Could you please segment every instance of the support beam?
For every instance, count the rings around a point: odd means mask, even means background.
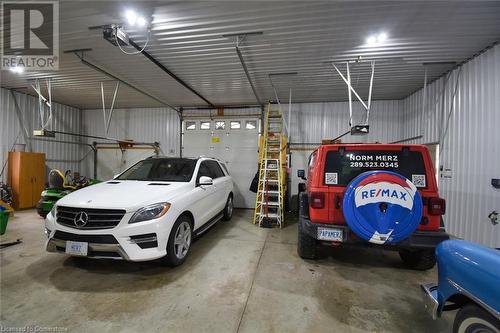
[[[102,105],[104,121],[104,126],[105,130],[104,134],[107,136],[108,134],[111,120],[114,109],[114,105],[115,103],[120,81],[117,81],[114,91],[111,106],[109,110],[109,114],[107,118],[106,115],[106,109],[105,102],[104,85],[101,81],[100,88],[101,86]]]
[[[349,66],[349,62],[346,63],[347,69],[347,82],[346,80],[347,85],[349,102],[349,126],[351,126],[353,125],[352,121],[353,115],[352,107],[351,84],[350,70]],[[341,72],[335,67],[339,73]],[[358,97],[362,103],[362,100]]]
[[[182,151],[183,141],[184,137],[182,133],[182,126],[184,118],[183,111],[184,111],[183,107],[180,107],[179,120],[179,131],[180,129],[179,136],[180,140],[179,141],[179,157],[182,158]]]
[[[11,90],[10,89],[10,93],[14,102],[14,105],[15,109],[18,119],[21,130],[23,134],[24,141],[27,147],[29,152],[31,152],[32,151],[32,147],[30,139],[30,136],[28,132],[28,129],[25,127],[23,114],[20,108],[16,97],[13,91]]]
[[[349,80],[345,78],[343,74],[340,71],[335,65],[336,64],[332,64],[334,68],[346,84],[347,84],[349,92],[353,91],[352,92],[357,98],[361,103],[365,109],[368,109],[368,107],[365,103],[357,93],[351,85]],[[350,74],[348,69],[348,71],[348,77]]]
[[[366,123],[367,125],[369,122],[369,118],[371,107],[372,93],[374,74],[375,62],[373,59],[371,62],[371,74],[369,90],[368,103],[367,101],[368,106],[367,110]]]
[[[268,74],[269,79],[275,95],[276,100],[281,110],[281,104],[277,91],[276,87],[273,82],[272,77],[277,76],[285,76],[296,75],[299,73],[295,72],[286,72],[282,73],[272,73]],[[289,139],[291,134],[290,131],[291,107],[291,103],[292,89],[290,86],[289,91],[288,114],[288,118],[287,120],[285,116],[285,121],[284,123],[287,135],[288,140]]]
[[[370,83],[369,88],[368,99],[367,103],[364,102],[352,86],[351,83],[350,69],[349,65],[349,61],[346,62],[347,74],[347,80],[345,77],[337,67],[333,62],[332,64],[333,67],[346,84],[348,89],[349,105],[349,115],[350,113],[349,125],[353,127],[352,120],[352,102],[351,93],[353,93],[366,110],[366,116],[364,125],[368,126],[371,104],[372,94],[375,63],[375,59],[370,61],[371,68],[371,72]]]
[[[277,95],[277,90],[273,82],[271,74],[268,75],[275,97],[276,101],[281,107],[281,105],[280,100],[278,94]]]
[[[234,105],[218,106],[218,108],[227,109],[237,109],[260,108],[263,106],[261,105],[254,104],[256,105],[241,104],[243,105]],[[191,107],[187,106],[189,107],[182,107],[182,110],[186,111],[187,110],[212,110],[214,109],[208,106],[199,107]]]
[[[245,62],[241,52],[238,46],[235,47],[235,48],[241,64],[243,68],[248,81],[251,86],[253,93],[259,105],[263,105],[258,95],[255,87],[248,71],[248,69]]]
[[[424,80],[423,91],[422,108],[422,114],[425,114],[426,105],[426,101],[427,83],[427,79],[428,69],[429,68],[425,67]]]
[[[51,80],[49,77],[47,80],[47,85],[48,99],[42,94],[41,90],[40,79],[37,78],[35,84],[36,85],[31,85],[32,87],[38,95],[38,103],[39,105],[38,110],[40,117],[40,125],[42,130],[46,130],[49,123],[51,124],[50,128],[53,129],[52,122],[53,124],[52,109],[51,86]],[[48,113],[49,113],[48,117],[45,117],[45,109],[46,105],[48,108]]]
[[[99,178],[97,176],[98,153],[97,146],[97,142],[93,142],[92,144],[93,148],[93,175],[94,179],[95,179]]]
[[[289,91],[289,95],[288,112],[288,127],[287,125],[288,131],[288,143],[290,140],[291,133],[290,127],[291,129],[291,112],[292,94],[292,90],[290,87]]]
[[[417,140],[423,138],[423,135],[418,135],[420,136],[416,136],[403,139],[396,141],[391,142],[388,144],[393,144],[404,143],[410,141]]]
[[[124,139],[120,139],[108,137],[90,135],[60,131],[55,130],[57,131],[49,131],[52,133],[66,135],[85,138],[89,138],[105,140],[120,143],[120,142],[133,144],[134,145],[146,145],[154,147],[156,147],[160,144],[157,142],[152,143],[150,142],[137,142],[129,140]]]
[[[217,107],[210,101],[193,88],[188,84],[172,72],[166,67],[157,60],[140,46],[136,44],[133,40],[129,39],[129,44],[145,56],[149,60],[172,78],[190,91],[204,101],[213,108]]]
[[[51,139],[34,137],[29,137],[30,141],[36,141],[51,142],[69,144],[84,146],[87,146],[91,148],[94,147],[90,144],[81,142],[70,141],[64,140]]]
[[[81,55],[75,51],[74,53],[80,60],[83,64],[113,79],[118,81],[128,87],[158,102],[163,105],[167,106],[179,113],[178,107],[177,108],[166,102],[165,102],[158,98],[150,94],[128,82],[110,73],[104,69],[92,63],[85,59],[84,60],[83,54]]]
[[[448,132],[450,120],[452,114],[455,109],[455,105],[456,95],[458,90],[460,78],[463,66],[461,66],[457,72],[456,77],[455,83],[455,87],[453,91],[453,95],[451,97],[451,101],[449,111],[446,116],[444,127],[444,129],[441,134],[440,132],[439,145],[439,151],[440,149],[439,156],[440,160],[441,158],[442,153],[444,150],[444,142]]]

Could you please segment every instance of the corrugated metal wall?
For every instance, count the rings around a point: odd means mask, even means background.
[[[108,134],[107,136],[120,139],[131,139],[138,142],[159,142],[163,155],[174,156],[179,156],[180,122],[176,112],[169,108],[134,108],[132,109],[116,109],[113,114]],[[82,113],[84,123],[83,130],[87,135],[105,136],[105,129],[102,110],[83,110]],[[88,158],[85,164],[85,168],[88,172],[92,172],[93,158]],[[101,140],[88,139],[88,142],[98,141],[105,142]]]
[[[347,131],[349,118],[347,102],[327,102],[323,103],[308,103],[292,104],[291,113],[291,142],[299,145],[296,150],[292,150],[292,163],[291,180],[292,192],[294,193],[300,180],[296,176],[296,169],[305,167],[310,150],[305,150],[299,144],[310,143],[319,144],[323,138],[333,138]],[[149,109],[124,109],[115,111],[110,129],[109,136],[129,139],[160,142],[162,148],[165,154],[172,155],[178,155],[179,139],[179,121],[175,112],[166,108],[156,109]],[[372,105],[370,127],[370,134],[366,136],[345,136],[342,140],[346,142],[389,142],[399,140],[403,138],[402,124],[403,116],[401,108],[403,102],[395,99],[385,101],[374,101]],[[83,110],[86,134],[104,135],[104,131],[102,110]],[[249,108],[225,109],[224,116],[231,117],[250,115],[260,115],[261,110],[258,106]],[[218,110],[194,109],[185,109],[184,118],[216,117]],[[360,103],[353,103],[354,123],[361,123],[364,119],[365,113]],[[288,116],[288,106],[284,103],[285,122]],[[87,165],[88,170],[91,170],[91,159],[89,159]]]
[[[444,77],[428,86],[425,107],[422,111],[423,90],[415,93],[404,100],[404,125],[403,132],[405,137],[424,135],[422,139],[413,141],[420,143],[440,142],[441,158],[440,163],[444,170],[440,176],[441,195],[447,200],[446,224],[448,231],[457,236],[493,247],[500,247],[500,225],[493,225],[487,215],[494,210],[500,211],[500,190],[492,188],[491,178],[500,178],[500,131],[498,127],[500,123],[500,44],[483,54],[455,70],[448,77]]]
[[[349,130],[349,109],[348,102],[329,102],[327,103],[305,103],[292,105],[291,134],[291,142],[296,143],[319,143],[322,139],[327,138],[333,139]],[[400,101],[396,100],[390,100],[386,101],[376,101],[372,103],[370,118],[370,131],[369,135],[363,136],[352,136],[348,135],[342,138],[343,142],[389,142],[401,139],[403,134],[401,130],[402,120],[402,113],[400,109]],[[353,103],[353,119],[355,124],[361,123],[364,119],[365,115],[364,109],[360,103]]]
[[[13,147],[14,143],[22,144],[26,144],[21,129],[11,92],[7,89],[1,88],[0,115],[0,148],[1,152],[0,161],[2,167],[7,160],[8,152]],[[42,141],[32,140],[33,152],[41,152],[46,154],[46,164],[48,168],[57,168],[63,170],[70,169],[74,171],[80,171],[80,161],[86,152],[85,147],[77,145],[64,143],[55,143]],[[81,110],[61,104],[54,103],[53,108],[54,126],[54,130],[77,132],[81,129]],[[38,98],[25,94],[14,92],[15,97],[24,117],[24,122],[30,137],[33,130],[39,128]],[[62,135],[58,135],[56,139],[75,142],[79,142],[79,138]],[[7,166],[1,180],[7,181]]]
[[[228,117],[232,116],[236,116],[261,115],[261,108],[257,106],[258,107],[234,108],[230,108],[224,109],[223,115]],[[211,116],[216,117],[218,111],[214,109],[185,109],[183,112],[183,116],[186,118],[194,117],[198,117],[202,116],[209,117]]]
[[[348,102],[325,102],[323,103],[292,103],[291,114],[291,142],[298,143],[319,143],[323,139],[336,137],[348,130],[349,112]],[[347,136],[342,139],[346,142],[389,142],[398,140],[403,138],[402,123],[403,118],[400,100],[388,100],[386,101],[373,101],[371,109],[370,134],[366,136]],[[224,110],[224,116],[229,116],[259,115],[261,111],[259,107]],[[217,110],[187,110],[183,112],[185,117],[216,116]],[[360,123],[364,120],[365,114],[364,109],[359,102],[353,102],[354,123]],[[288,104],[282,104],[285,121],[288,117]]]
[[[297,169],[306,169],[309,155],[321,140],[327,138],[332,139],[339,136],[349,130],[349,107],[348,102],[329,102],[325,103],[305,103],[292,105],[291,130],[292,153],[290,178],[291,184],[291,209],[296,209],[298,186],[303,181],[296,176]],[[402,139],[402,101],[396,100],[389,100],[385,101],[374,101],[372,104],[370,120],[370,134],[365,136],[355,136],[347,135],[341,139],[345,142],[390,142]],[[365,110],[359,102],[353,104],[353,118],[355,125],[365,120]]]

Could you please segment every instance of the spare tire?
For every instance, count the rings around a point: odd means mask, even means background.
[[[421,196],[414,184],[402,175],[388,171],[369,171],[361,174],[352,180],[346,189],[343,200],[343,213],[346,221],[352,231],[361,238],[369,242],[377,244],[395,244],[409,237],[415,230],[421,221],[423,208]]]

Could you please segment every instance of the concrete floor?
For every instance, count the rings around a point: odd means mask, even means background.
[[[63,255],[46,253],[44,247],[43,220],[31,210],[19,212],[9,222],[7,233],[1,238],[2,242],[22,238],[24,243],[0,250],[1,266],[1,326],[35,325],[49,327],[65,327],[70,332],[151,332],[426,332],[450,332],[453,315],[449,314],[443,319],[433,322],[425,312],[420,297],[419,283],[436,280],[436,271],[418,272],[404,269],[396,253],[362,249],[333,249],[331,257],[318,261],[304,261],[296,255],[296,225],[292,220],[285,229],[262,229],[251,224],[252,211],[236,210],[232,221],[219,223],[193,244],[192,252],[183,266],[175,268],[163,267],[155,263],[132,263],[120,261],[73,258]]]

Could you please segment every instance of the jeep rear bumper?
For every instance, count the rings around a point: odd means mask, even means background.
[[[343,232],[343,240],[341,243],[350,245],[373,246],[383,247],[391,249],[408,248],[414,248],[431,249],[436,247],[441,242],[450,238],[448,234],[444,230],[440,229],[439,231],[415,231],[411,236],[397,244],[383,245],[372,244],[356,236],[347,225],[324,224],[314,223],[312,222],[306,217],[299,215],[299,230],[307,234],[314,239],[318,239],[318,228],[330,228],[341,229]],[[321,242],[332,243],[327,241],[326,241]]]

